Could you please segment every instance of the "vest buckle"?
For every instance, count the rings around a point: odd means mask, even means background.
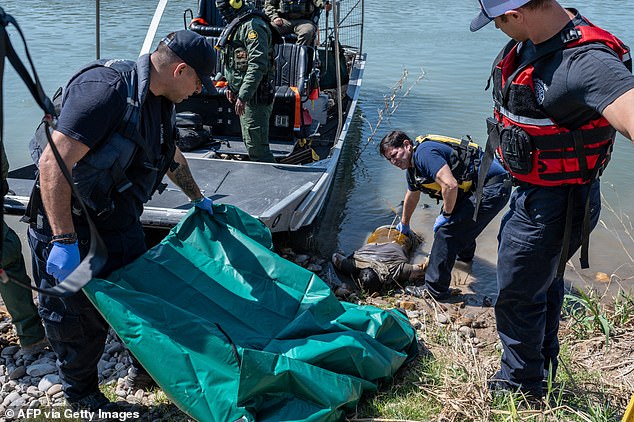
[[[577,28],[571,28],[567,30],[566,30],[561,33],[561,38],[563,43],[566,44],[568,43],[582,38],[582,34],[580,30]]]

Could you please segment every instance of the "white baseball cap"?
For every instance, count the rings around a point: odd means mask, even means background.
[[[471,32],[475,32],[485,26],[495,18],[502,15],[509,10],[516,9],[528,3],[531,0],[479,0],[481,11],[471,22],[470,27]]]

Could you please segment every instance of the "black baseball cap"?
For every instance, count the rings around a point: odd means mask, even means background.
[[[205,88],[211,92],[215,89],[211,78],[215,72],[216,53],[212,45],[207,42],[206,38],[190,30],[181,30],[173,33],[173,37],[171,39],[167,37],[163,38],[162,42],[168,46],[174,53],[195,70]]]

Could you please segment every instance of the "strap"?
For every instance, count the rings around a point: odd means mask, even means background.
[[[571,186],[568,190],[568,193],[566,215],[563,238],[563,245],[558,267],[556,275],[558,278],[563,276],[565,269],[566,262],[568,261],[568,257],[572,227],[572,222],[574,210],[573,206],[574,204],[574,197],[575,187]]]
[[[547,135],[531,136],[536,149],[541,150],[553,150],[565,148],[574,148],[576,145],[575,137],[580,136],[584,145],[593,144],[613,137],[615,131],[613,127],[609,125],[605,126],[586,130],[579,129],[569,132]]]
[[[552,54],[564,48],[567,43],[574,41],[582,37],[581,33],[575,28],[570,28],[570,30],[565,30],[561,32],[559,37],[555,38],[552,42],[552,44],[534,56],[529,58],[520,64],[517,68],[507,79],[502,91],[502,104],[505,104],[507,96],[513,81],[517,75],[527,67]]]
[[[500,144],[500,128],[498,122],[489,117],[487,120],[487,128],[488,136],[485,148],[478,171],[478,175],[475,196],[476,201],[474,209],[473,220],[477,222],[477,218],[482,197],[483,190],[488,172],[493,161],[495,152],[498,148]]]
[[[62,282],[51,288],[43,289],[20,283],[12,279],[8,279],[15,284],[37,291],[43,294],[59,297],[70,296],[78,291],[94,277],[104,266],[107,258],[107,252],[104,244],[96,229],[93,221],[89,216],[85,205],[81,199],[69,173],[55,145],[52,141],[48,128],[53,126],[56,115],[53,104],[49,98],[45,95],[34,66],[23,34],[19,26],[13,17],[9,15],[0,7],[0,89],[4,67],[4,58],[7,57],[18,74],[22,79],[37,103],[46,114],[43,120],[46,124],[45,131],[47,140],[64,176],[68,182],[82,209],[86,215],[90,230],[91,241],[89,253],[75,270]],[[24,49],[33,75],[33,79],[12,47],[6,30],[7,24],[12,24],[19,33],[24,45]],[[0,148],[4,148],[1,134],[3,126],[2,111],[0,100]],[[0,217],[3,217],[3,206],[0,209]],[[0,205],[4,205],[2,197]]]

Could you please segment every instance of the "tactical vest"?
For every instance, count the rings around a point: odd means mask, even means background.
[[[271,32],[272,38],[272,44],[282,43],[283,41],[277,30],[271,25],[270,20],[265,14],[259,11],[249,10],[248,12],[237,17],[230,22],[223,30],[214,48],[222,52],[222,61],[225,66],[239,72],[244,73],[248,70],[248,50],[242,41],[235,40],[235,33],[241,24],[253,18],[258,18],[265,22]],[[268,74],[264,74],[256,90],[254,97],[247,100],[251,104],[272,104],[275,93],[275,88],[273,78],[273,74],[275,70],[275,52],[271,46],[269,57],[270,65]]]
[[[468,139],[459,139],[437,135],[428,135],[424,136],[418,136],[412,152],[412,156],[418,147],[424,142],[439,142],[452,148],[452,152],[450,160],[448,164],[454,177],[458,183],[458,197],[461,198],[471,192],[477,179],[478,170],[480,162],[481,150],[479,146]],[[424,193],[437,200],[442,200],[442,187],[432,178],[423,177],[415,167],[407,168],[407,179],[414,188]]]
[[[313,0],[280,0],[280,14],[289,17],[292,19],[303,17],[306,18],[310,18],[314,10]]]
[[[509,43],[498,57],[499,61],[492,71],[494,86],[494,119],[488,121],[489,136],[497,150],[503,164],[517,180],[539,186],[556,186],[568,184],[585,184],[597,177],[608,164],[616,132],[601,114],[573,130],[560,125],[544,112],[542,107],[538,104],[533,83],[534,63],[563,49],[569,49],[592,43],[600,43],[610,48],[631,69],[631,60],[628,48],[613,35],[589,23],[589,26],[577,26],[561,33],[561,42],[519,66],[518,45],[514,42]]]
[[[126,108],[119,124],[106,139],[88,152],[73,168],[73,180],[84,203],[98,215],[111,211],[114,207],[112,196],[115,191],[131,195],[142,203],[147,202],[158,187],[161,192],[161,179],[172,165],[175,151],[173,116],[173,107],[163,107],[161,119],[161,147],[158,156],[152,146],[157,140],[146,140],[140,134],[140,113],[149,88],[150,66],[149,55],[143,55],[137,61],[117,60],[98,60],[85,66],[72,77],[66,86],[81,74],[91,69],[104,66],[116,70],[120,75],[127,89]],[[40,125],[30,146],[32,157],[37,165],[40,155],[47,143],[44,125]],[[144,169],[140,177],[137,173],[132,181],[126,174],[138,153],[142,159],[136,158],[137,162],[142,162]],[[56,108],[62,105],[62,99],[64,90],[55,95],[54,101]]]

